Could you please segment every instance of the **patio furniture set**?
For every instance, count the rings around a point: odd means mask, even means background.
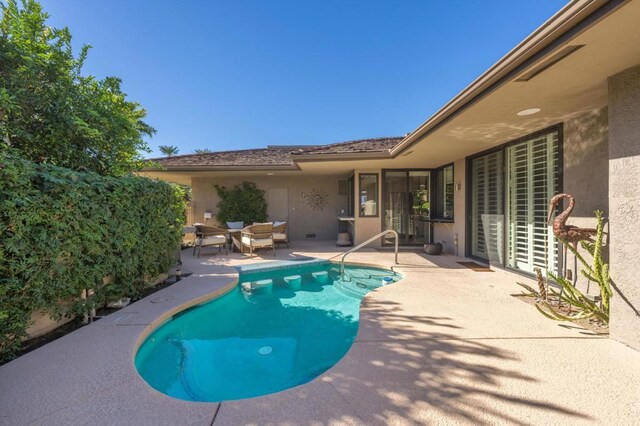
[[[252,259],[255,249],[272,249],[275,256],[275,247],[284,244],[289,248],[290,242],[288,236],[288,225],[286,221],[275,221],[277,222],[255,223],[245,227],[243,222],[226,222],[227,228],[212,226],[201,224],[194,224],[196,239],[193,254],[195,255],[197,249],[198,257],[200,257],[202,247],[217,247],[220,253],[224,247],[226,255],[229,249],[238,251],[243,254],[248,253]]]

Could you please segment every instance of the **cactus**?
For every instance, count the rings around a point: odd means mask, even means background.
[[[601,302],[600,304],[592,300],[575,287],[571,281],[564,277],[560,277],[547,270],[547,275],[561,287],[561,291],[557,291],[549,286],[545,286],[545,281],[542,276],[540,269],[536,268],[537,279],[539,288],[538,292],[529,287],[519,283],[537,297],[536,307],[543,315],[554,320],[565,321],[588,318],[596,318],[608,324],[609,320],[609,313],[610,299],[612,295],[611,284],[609,274],[609,267],[602,258],[602,247],[604,236],[604,220],[602,211],[595,211],[597,223],[595,241],[592,243],[584,241],[580,244],[583,249],[590,253],[593,258],[593,265],[589,264],[573,245],[566,241],[559,239],[576,257],[582,265],[581,273],[588,279],[599,284]],[[552,306],[547,300],[550,295],[560,304],[564,302],[577,309],[577,312],[564,314],[560,313],[557,307]]]

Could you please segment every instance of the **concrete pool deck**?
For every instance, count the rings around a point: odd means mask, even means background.
[[[135,371],[133,356],[141,337],[174,312],[234,286],[238,276],[232,266],[275,260],[271,253],[250,260],[237,254],[204,255],[199,260],[183,250],[183,268],[192,271],[193,275],[134,304],[0,367],[0,425],[40,424],[45,425],[106,424],[165,425],[314,424],[496,424],[636,424],[640,416],[640,352],[569,323],[557,323],[542,317],[533,307],[509,295],[521,292],[515,281],[530,281],[507,271],[475,272],[459,265],[455,256],[428,257],[412,251],[400,252],[402,281],[369,294],[362,303],[359,335],[349,352],[337,365],[308,384],[263,397],[218,403],[192,403],[173,399],[150,388]],[[276,249],[276,259],[329,258],[342,251],[329,244],[294,243],[290,249]],[[369,250],[351,254],[347,261],[392,266],[394,253]]]

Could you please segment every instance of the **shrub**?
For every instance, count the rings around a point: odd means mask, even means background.
[[[29,325],[31,312],[43,310],[57,319],[81,314],[94,307],[102,306],[106,301],[123,297],[135,297],[147,281],[170,267],[181,240],[184,217],[184,194],[180,187],[138,176],[106,177],[91,172],[81,173],[51,165],[33,163],[19,157],[14,150],[0,150],[0,360],[7,360],[14,356]],[[95,295],[86,302],[79,297],[84,289],[94,289]],[[105,276],[113,277],[109,284],[102,284]]]
[[[265,222],[267,218],[267,204],[264,191],[258,188],[255,183],[249,182],[243,182],[229,189],[223,186],[216,185],[215,187],[220,198],[218,205],[219,210],[217,214],[217,220],[223,224],[229,221],[242,221],[246,224],[250,224],[254,222]]]

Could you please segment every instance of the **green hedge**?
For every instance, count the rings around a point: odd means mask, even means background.
[[[90,308],[103,306],[106,301],[126,297],[135,297],[148,280],[170,268],[181,239],[185,205],[183,190],[176,186],[138,176],[106,177],[93,173],[83,173],[44,164],[37,164],[21,159],[14,150],[2,149],[0,153],[0,360],[7,360],[14,356],[29,324],[31,312],[43,310],[56,318],[80,315]],[[79,297],[84,289],[94,289],[95,295],[88,304]],[[106,275],[114,278],[109,284],[103,286],[103,279]]]

